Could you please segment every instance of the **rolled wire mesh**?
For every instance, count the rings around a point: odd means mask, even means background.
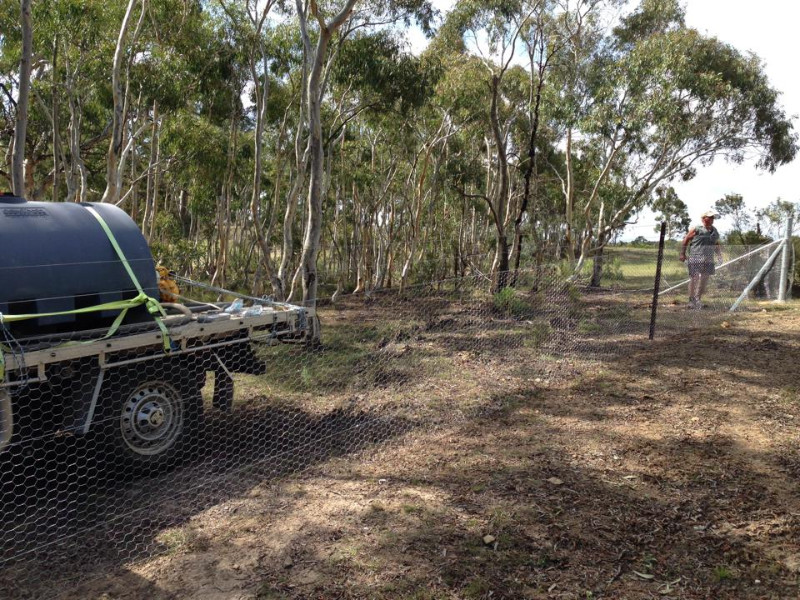
[[[570,359],[576,352],[597,359],[625,352],[627,341],[643,339],[648,333],[655,272],[654,250],[609,247],[596,285],[591,286],[592,261],[578,274],[567,264],[546,264],[494,278],[476,267],[469,275],[398,288],[339,295],[336,302],[322,301],[314,313],[246,295],[232,295],[184,280],[181,296],[197,300],[188,311],[176,310],[166,321],[173,336],[173,351],[165,355],[157,327],[149,319],[126,325],[106,339],[107,327],[74,330],[67,322],[62,333],[14,338],[13,351],[4,350],[9,368],[3,389],[13,412],[13,438],[0,454],[0,498],[3,522],[0,531],[0,598],[54,597],[122,566],[183,547],[202,551],[205,538],[193,526],[194,519],[254,489],[343,456],[365,461],[383,444],[401,444],[407,433],[482,417],[514,374],[529,382],[570,375]],[[687,309],[686,270],[674,251],[666,254],[661,285],[660,306],[658,333],[666,336],[721,319],[770,254],[767,248],[716,272],[708,284],[701,309]],[[772,297],[777,288],[775,268],[754,290],[753,299]],[[724,261],[743,256],[751,249],[725,247]],[[315,315],[321,320],[321,344],[314,341]]]

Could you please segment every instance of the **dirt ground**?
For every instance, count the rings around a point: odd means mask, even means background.
[[[428,405],[446,406],[450,417],[412,428],[387,441],[311,464],[296,474],[255,482],[237,494],[192,515],[180,528],[159,533],[169,552],[61,591],[61,599],[264,599],[412,598],[416,600],[498,598],[683,598],[800,598],[800,304],[787,308],[766,304],[726,320],[716,319],[653,343],[638,337],[620,337],[612,354],[595,353],[589,343],[562,357],[520,344],[466,343],[451,330],[444,363],[433,361],[425,374],[410,378],[394,372],[406,395]],[[376,340],[374,352],[414,353],[434,347],[438,328],[429,326],[427,337]],[[330,312],[322,321],[332,323],[363,319],[363,314]],[[385,386],[373,392],[376,405],[390,405],[392,389]],[[438,335],[450,321],[439,320]]]

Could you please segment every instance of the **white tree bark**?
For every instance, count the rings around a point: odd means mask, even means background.
[[[133,9],[140,0],[129,0],[125,15],[121,25],[114,56],[112,68],[112,89],[113,105],[111,138],[107,155],[107,163],[106,174],[107,184],[101,201],[115,203],[120,199],[121,177],[120,161],[123,150],[123,137],[125,121],[126,94],[123,90],[121,71]],[[142,8],[139,25],[144,17],[146,0],[141,0]]]
[[[31,17],[31,0],[21,0],[22,54],[20,62],[19,91],[17,103],[14,144],[14,149],[12,159],[12,186],[15,195],[24,197],[26,193],[24,168],[28,115],[32,54],[32,45],[33,39]]]
[[[301,262],[302,271],[303,301],[306,305],[315,306],[317,297],[317,272],[316,265],[320,241],[322,222],[322,194],[324,173],[323,164],[324,159],[321,124],[321,105],[325,87],[323,81],[324,61],[331,38],[351,14],[357,0],[348,0],[338,14],[326,23],[315,0],[311,0],[309,10],[317,20],[320,29],[316,48],[312,49],[307,30],[307,14],[300,0],[296,0],[302,35],[310,67],[307,72],[309,145],[310,149],[310,179],[308,197],[308,215]]]

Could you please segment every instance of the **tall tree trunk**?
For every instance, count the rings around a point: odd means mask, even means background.
[[[528,163],[525,170],[523,194],[521,205],[514,222],[514,232],[515,238],[513,246],[514,285],[518,276],[521,258],[523,237],[521,229],[523,216],[528,210],[531,193],[531,184],[536,165],[536,148],[538,141],[538,133],[540,118],[541,99],[546,65],[541,55],[538,70],[538,76],[531,116],[531,130],[528,142]],[[544,37],[542,34],[539,46],[541,54],[544,44]]]
[[[278,289],[277,294],[280,299],[287,299],[288,287],[288,279],[290,271],[293,251],[293,229],[301,190],[305,180],[305,173],[309,152],[305,151],[303,158],[298,162],[296,177],[288,194],[283,223],[283,241],[281,261],[278,271],[277,280]]]
[[[128,6],[120,28],[112,66],[112,91],[113,105],[111,138],[107,154],[106,167],[106,188],[101,201],[115,203],[120,199],[120,174],[118,169],[123,147],[125,117],[125,95],[123,91],[121,71],[133,8],[139,0],[129,0]],[[142,0],[142,16],[145,12],[144,4],[146,0]]]
[[[567,251],[567,256],[572,264],[575,260],[575,244],[573,232],[574,208],[574,189],[573,176],[572,153],[572,127],[567,128],[566,147],[566,171],[565,194],[566,213],[565,216],[566,225],[565,238],[565,244]]]
[[[606,239],[604,233],[599,233],[597,239],[598,246],[596,249],[593,258],[593,265],[592,276],[590,282],[590,287],[600,287],[603,274],[603,270],[605,259],[604,251]]]
[[[161,173],[160,158],[160,123],[155,140],[156,151],[155,162],[152,166],[153,172],[153,179],[152,202],[147,239],[152,240],[155,234],[157,219],[159,202]]]
[[[14,194],[22,197],[26,196],[24,167],[26,145],[31,69],[33,36],[31,18],[31,0],[21,0],[22,55],[20,60],[19,89],[17,104],[14,143],[14,149],[12,159],[12,186]]]
[[[136,171],[137,163],[136,156],[134,155],[131,161],[131,167],[130,176],[132,182],[130,210],[130,216],[134,222],[138,223],[139,219],[139,186],[136,182],[137,174],[137,169]]]
[[[191,217],[189,211],[189,192],[184,188],[182,188],[179,193],[178,210],[178,215],[181,225],[182,235],[189,236],[191,231]]]
[[[235,159],[237,150],[239,125],[238,121],[239,115],[235,109],[231,117],[225,179],[222,184],[220,197],[217,206],[217,224],[216,231],[219,241],[219,247],[215,270],[212,280],[212,284],[216,284],[224,288],[227,281],[227,270],[229,254],[230,235],[231,199],[233,192],[233,178],[235,170]]]
[[[303,303],[308,306],[316,305],[318,284],[316,263],[319,250],[322,223],[323,155],[321,116],[321,107],[323,91],[323,67],[329,43],[333,35],[343,24],[350,15],[357,0],[348,0],[343,8],[328,24],[319,12],[315,0],[310,3],[310,11],[318,21],[320,29],[316,48],[312,55],[306,24],[306,14],[301,5],[300,0],[296,0],[301,27],[301,31],[308,56],[312,58],[307,87],[308,91],[308,116],[310,159],[310,178],[308,198],[308,217],[301,261],[302,272]]]
[[[308,87],[308,113],[310,160],[310,179],[307,203],[308,207],[308,217],[301,261],[303,272],[302,284],[303,292],[303,303],[312,307],[316,303],[318,282],[316,264],[321,234],[322,218],[323,152],[321,124],[321,105],[322,99],[321,80],[323,61],[331,34],[323,30],[320,34],[313,67],[310,75]]]
[[[67,181],[68,192],[67,199],[77,202],[86,202],[88,191],[88,173],[81,154],[81,138],[82,120],[81,107],[74,98],[74,88],[69,95],[69,101],[70,119],[69,128],[70,150],[70,172]]]
[[[264,8],[262,18],[258,20],[251,16],[255,27],[259,45],[262,73],[257,72],[256,61],[251,58],[250,64],[251,76],[255,85],[256,108],[256,118],[254,142],[254,163],[250,209],[251,217],[257,243],[260,250],[260,266],[271,283],[273,290],[280,287],[276,281],[273,272],[271,256],[272,251],[269,238],[264,232],[261,201],[261,182],[263,167],[263,148],[264,126],[269,95],[269,66],[266,50],[262,41],[262,34],[263,24],[272,3],[268,2]],[[258,279],[253,283],[254,291],[260,291],[263,286]]]
[[[53,160],[53,178],[52,199],[55,203],[59,199],[60,173],[61,168],[64,163],[58,161],[61,157],[60,124],[59,119],[59,110],[56,77],[58,62],[58,57],[59,37],[56,35],[53,46],[53,53],[52,72],[51,91],[52,125],[53,129],[52,134]]]
[[[149,241],[149,237],[154,219],[155,189],[156,170],[155,167],[158,161],[159,151],[159,116],[158,101],[154,99],[152,111],[152,122],[151,137],[150,156],[146,180],[146,189],[145,208],[142,223],[142,232]]]
[[[508,168],[505,142],[505,138],[500,129],[498,111],[498,102],[500,78],[496,75],[492,76],[492,96],[490,110],[490,119],[492,132],[496,146],[499,183],[493,201],[490,201],[496,228],[496,239],[495,258],[493,266],[493,284],[494,292],[498,292],[505,288],[508,280],[509,262],[509,249],[505,225],[505,209],[509,193]]]

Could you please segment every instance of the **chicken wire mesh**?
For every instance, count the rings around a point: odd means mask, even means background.
[[[648,336],[657,255],[651,249],[607,248],[598,285],[587,287],[595,271],[591,262],[576,276],[567,265],[549,264],[509,274],[503,291],[483,272],[396,289],[341,295],[335,303],[321,303],[317,310],[225,293],[183,279],[181,306],[172,306],[165,320],[170,352],[165,354],[162,332],[149,318],[123,327],[107,338],[108,328],[82,329],[83,323],[61,324],[67,330],[42,336],[5,326],[6,375],[0,394],[3,424],[14,433],[1,451],[0,598],[57,598],[86,580],[182,546],[203,549],[189,525],[196,516],[248,493],[254,486],[275,481],[342,456],[365,461],[383,443],[401,443],[409,432],[477,418],[493,409],[496,396],[512,372],[530,383],[569,372],[571,357],[578,353],[600,361],[626,353],[629,344]],[[670,251],[663,266],[658,331],[662,337],[725,319],[732,304],[765,263],[772,249],[725,248],[722,266],[710,280],[701,309],[687,308],[686,266]],[[772,297],[777,287],[775,268],[754,289],[751,299]]]

